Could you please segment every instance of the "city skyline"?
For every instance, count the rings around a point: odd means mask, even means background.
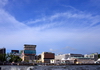
[[[77,53],[88,54],[97,52],[100,53],[99,49],[100,49],[100,7],[100,0],[0,0],[0,41],[0,45],[1,49],[3,47],[7,48],[8,51],[12,49],[14,50],[15,49],[23,50],[23,48],[24,44],[28,44],[37,45],[36,49],[37,54],[39,54],[44,51],[44,52],[48,51],[53,52],[57,54],[70,53]]]

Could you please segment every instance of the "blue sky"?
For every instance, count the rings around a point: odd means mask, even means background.
[[[37,54],[39,54],[43,52],[53,52],[57,54],[73,53],[77,53],[88,54],[97,52],[100,53],[100,11],[100,0],[0,0],[0,42],[0,48],[5,47],[9,52],[11,49],[16,50],[14,49],[23,50],[23,48],[24,44],[28,44],[37,45],[36,51],[37,49]]]

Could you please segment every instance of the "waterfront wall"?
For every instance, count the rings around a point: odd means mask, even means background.
[[[0,70],[100,70],[100,65],[73,65],[59,66],[13,66],[9,65],[11,66],[0,66]]]

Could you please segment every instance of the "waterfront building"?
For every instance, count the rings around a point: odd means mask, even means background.
[[[11,50],[11,54],[17,56],[21,57],[20,56],[21,54],[20,55],[19,50]]]
[[[0,48],[0,62],[4,62],[5,60],[6,48]]]
[[[57,55],[56,54],[55,59],[63,60],[61,59],[67,59],[73,57],[83,57],[85,56],[81,54],[77,54],[67,53],[69,54],[63,54]]]
[[[94,60],[90,58],[80,57],[72,57],[67,60],[68,61],[71,63],[80,64],[90,64],[94,63]]]
[[[84,57],[89,58],[91,58],[95,60],[95,61],[98,60],[98,53],[94,53],[92,54],[85,54]]]
[[[56,55],[55,57],[55,61],[52,61],[58,63],[58,61],[62,63],[68,63],[69,64],[78,62],[77,63],[79,62],[80,63],[84,63],[85,61],[92,60],[90,59],[84,58],[84,55],[80,54],[76,54],[68,53],[69,54],[64,54]],[[81,62],[79,61],[83,61]]]
[[[25,44],[24,47],[24,49],[21,56],[23,62],[24,61],[31,61],[35,60],[36,50],[36,45],[29,45]]]
[[[55,54],[50,52],[43,52],[41,55],[41,62],[46,63],[50,63],[50,60],[55,58]]]
[[[57,59],[52,59],[51,58],[50,63],[56,64],[60,64],[61,62],[61,60]]]
[[[6,54],[6,48],[0,48],[0,54]]]
[[[52,62],[57,62],[57,60],[61,61],[61,63],[65,63],[70,64],[72,63],[77,64],[82,64],[82,63],[86,64],[90,63],[94,63],[95,60],[93,59],[96,58],[92,56],[91,58],[89,57],[84,57],[84,55],[80,54],[72,54],[71,53],[67,54],[57,55],[55,57],[55,61]],[[92,59],[92,57],[93,57],[93,58]]]
[[[11,53],[15,53],[13,54],[19,53],[19,50],[11,50]]]

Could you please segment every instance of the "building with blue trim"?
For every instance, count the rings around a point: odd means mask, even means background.
[[[25,61],[31,61],[35,60],[36,50],[36,45],[31,45],[25,44],[24,47],[22,60]]]

